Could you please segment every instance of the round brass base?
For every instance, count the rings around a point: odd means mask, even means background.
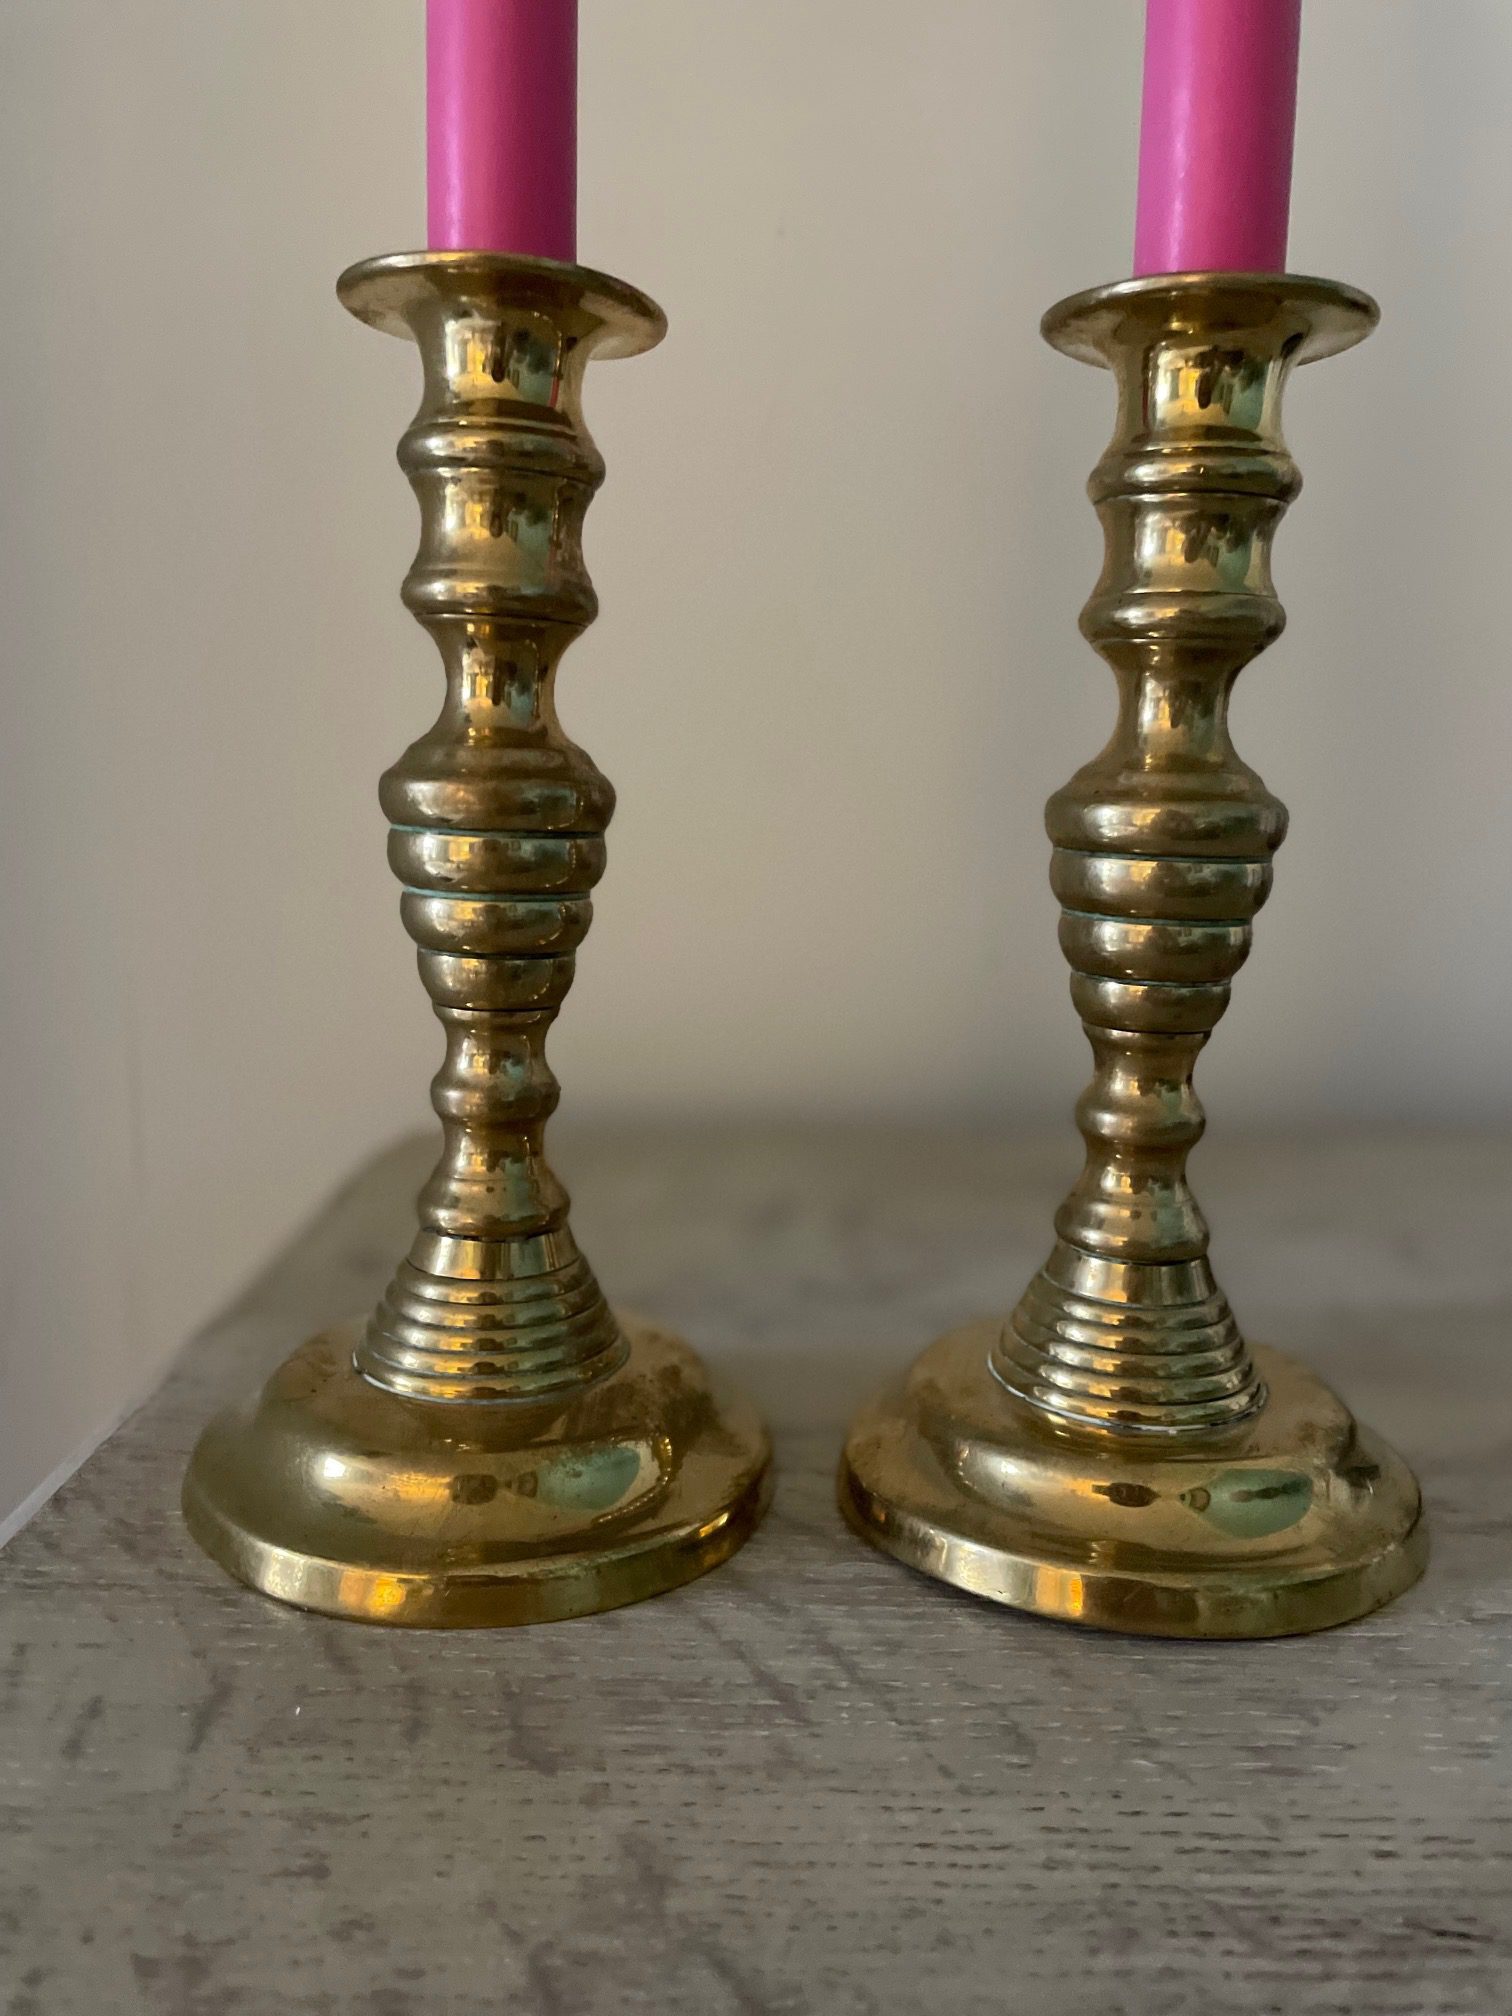
[[[1196,1447],[1180,1450],[1147,1435],[1118,1438],[1059,1431],[1008,1393],[987,1365],[998,1325],[986,1321],[948,1334],[924,1352],[905,1378],[862,1409],[849,1435],[840,1475],[840,1508],[860,1535],[912,1567],[989,1600],[1057,1619],[1109,1630],[1168,1637],[1252,1638],[1305,1632],[1344,1623],[1384,1605],[1417,1579],[1426,1563],[1427,1542],[1417,1481],[1394,1451],[1358,1425],[1335,1394],[1306,1369],[1278,1353],[1257,1348],[1254,1355],[1270,1396],[1259,1414]]]
[[[699,1359],[681,1342],[644,1324],[622,1323],[630,1349],[625,1364],[587,1387],[552,1399],[475,1404],[409,1400],[369,1384],[352,1366],[357,1326],[329,1330],[297,1351],[254,1398],[219,1415],[201,1436],[186,1477],[182,1505],[191,1532],[213,1559],[251,1587],[291,1604],[351,1619],[423,1627],[523,1625],[601,1611],[660,1593],[717,1567],[751,1535],[770,1497],[770,1446],[764,1427],[747,1402],[715,1392]]]

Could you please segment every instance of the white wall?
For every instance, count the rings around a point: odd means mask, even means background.
[[[601,371],[590,407],[611,474],[589,529],[604,614],[565,675],[564,713],[621,790],[600,914],[553,1051],[574,1110],[1065,1113],[1083,1072],[1046,886],[1041,801],[1104,737],[1112,686],[1075,631],[1098,547],[1082,484],[1109,425],[1108,385],[1042,349],[1035,323],[1052,298],[1127,269],[1142,10],[1121,0],[583,0],[583,253],[661,297],[674,335],[655,357]],[[376,774],[430,717],[431,649],[396,603],[415,519],[391,450],[414,399],[413,355],[349,323],[331,297],[342,264],[417,241],[423,225],[420,0],[2,0],[0,31],[3,820],[3,1514],[156,1375],[168,1353],[364,1153],[421,1120],[437,1047],[384,863]],[[1220,1124],[1506,1117],[1510,1097],[1507,561],[1512,542],[1506,330],[1512,323],[1512,11],[1500,0],[1308,0],[1292,263],[1376,289],[1386,318],[1369,346],[1298,381],[1290,429],[1310,487],[1278,546],[1291,631],[1240,688],[1238,740],[1295,813],[1273,903],[1201,1082]]]

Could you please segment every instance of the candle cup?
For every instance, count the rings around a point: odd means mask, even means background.
[[[447,1047],[432,1093],[443,1131],[442,1159],[421,1194],[416,1240],[368,1322],[335,1327],[302,1346],[252,1399],[214,1419],[196,1447],[185,1482],[184,1511],[193,1536],[230,1573],[278,1599],[343,1617],[420,1626],[513,1625],[583,1614],[654,1595],[717,1566],[753,1532],[769,1496],[770,1446],[762,1423],[742,1399],[717,1392],[696,1355],[660,1329],[613,1314],[569,1229],[567,1196],[545,1161],[542,1131],[559,1095],[543,1047],[588,924],[614,793],[594,764],[560,729],[552,694],[558,659],[597,608],[581,554],[581,521],[604,468],[581,418],[581,386],[589,356],[632,356],[661,340],[662,312],[630,286],[576,266],[493,253],[435,252],[370,260],[342,276],[340,298],[362,321],[417,341],[424,366],[424,397],[399,452],[420,504],[422,533],[404,600],[441,649],[447,687],[438,720],[381,780],[403,913]]]
[[[1226,706],[1234,677],[1283,627],[1268,564],[1274,528],[1300,484],[1280,431],[1280,401],[1290,366],[1349,347],[1374,326],[1375,304],[1351,288],[1289,275],[1194,273],[1118,283],[1063,301],[1044,318],[1046,339],[1071,356],[1110,367],[1120,388],[1115,436],[1089,485],[1106,536],[1106,563],[1081,625],[1118,680],[1119,718],[1110,742],[1047,806],[1062,944],[1096,1069],[1076,1115],[1088,1149],[1083,1173],[1058,1213],[1054,1251],[1009,1318],[971,1324],[942,1338],[854,1421],[840,1473],[841,1510],[863,1537],[912,1566],[991,1600],[1070,1622],[1169,1637],[1263,1637],[1330,1627],[1378,1608],[1416,1580],[1427,1557],[1420,1494],[1410,1471],[1313,1373],[1271,1349],[1249,1348],[1209,1267],[1207,1227],[1186,1180],[1186,1159],[1204,1124],[1191,1073],[1245,956],[1287,814],[1229,743]]]

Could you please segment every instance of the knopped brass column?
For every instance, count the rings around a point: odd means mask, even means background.
[[[583,268],[501,255],[441,252],[372,260],[342,276],[340,298],[363,321],[417,341],[424,366],[424,397],[399,453],[420,503],[422,534],[404,600],[439,646],[447,683],[439,718],[381,781],[403,913],[447,1046],[432,1098],[443,1125],[443,1156],[420,1197],[418,1234],[370,1321],[324,1333],[293,1356],[255,1400],[216,1419],[199,1442],[185,1483],[185,1515],[198,1540],[231,1572],[273,1596],[338,1615],[418,1625],[512,1624],[580,1614],[654,1594],[716,1566],[748,1537],[765,1506],[770,1458],[765,1430],[744,1402],[715,1396],[700,1361],[675,1338],[613,1315],[568,1225],[568,1197],[545,1160],[542,1132],[559,1094],[543,1048],[590,920],[614,792],[561,728],[553,698],[559,657],[597,611],[581,550],[582,518],[605,472],[580,413],[584,370],[591,356],[632,356],[661,340],[662,312],[629,286]]]
[[[1106,535],[1105,567],[1081,623],[1119,682],[1119,717],[1108,747],[1049,802],[1047,819],[1073,997],[1094,1051],[1095,1075],[1077,1110],[1087,1163],[1056,1219],[1057,1245],[1007,1322],[976,1324],[940,1340],[854,1423],[841,1475],[841,1507],[866,1538],[914,1566],[992,1599],[1072,1621],[1162,1635],[1262,1636],[1324,1627],[1375,1609],[1417,1578],[1427,1553],[1418,1489],[1399,1457],[1357,1425],[1334,1393],[1293,1361],[1247,1344],[1208,1263],[1208,1229],[1186,1180],[1186,1159],[1204,1124],[1191,1073],[1247,953],[1287,814],[1229,742],[1227,706],[1235,677],[1284,625],[1269,573],[1273,531],[1301,484],[1280,432],[1280,401],[1290,366],[1357,343],[1377,319],[1369,297],[1339,285],[1296,277],[1198,274],[1123,282],[1063,301],[1044,321],[1052,345],[1115,372],[1120,396],[1114,439],[1089,484]]]

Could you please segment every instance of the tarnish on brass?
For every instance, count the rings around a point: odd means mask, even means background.
[[[1105,563],[1081,626],[1117,678],[1120,710],[1110,742],[1047,806],[1061,941],[1096,1069],[1077,1110],[1086,1166],[1057,1215],[1055,1248],[1007,1321],[953,1333],[924,1354],[907,1381],[858,1417],[841,1468],[841,1507],[863,1535],[913,1566],[1002,1602],[1077,1622],[1168,1636],[1261,1636],[1317,1629],[1369,1612],[1413,1582],[1427,1558],[1419,1492],[1409,1470],[1301,1366],[1248,1346],[1208,1262],[1208,1228],[1186,1179],[1186,1160],[1204,1125],[1191,1074],[1250,947],[1252,919],[1266,897],[1287,813],[1230,744],[1227,706],[1235,677],[1284,627],[1269,571],[1272,535],[1301,481],[1280,433],[1280,399],[1291,366],[1350,347],[1375,324],[1375,304],[1352,288],[1294,276],[1191,274],[1123,282],[1073,297],[1048,312],[1043,333],[1057,349],[1114,371],[1120,396],[1114,438],[1088,486],[1105,533]]]
[[[301,1349],[251,1403],[211,1423],[185,1480],[185,1517],[206,1549],[237,1576],[282,1600],[348,1617],[420,1625],[504,1625],[581,1614],[655,1594],[718,1565],[750,1535],[767,1501],[771,1452],[763,1425],[740,1399],[715,1395],[700,1360],[674,1338],[615,1317],[570,1230],[567,1195],[546,1161],[542,1134],[559,1094],[543,1048],[590,920],[614,792],[558,722],[553,692],[560,655],[597,612],[580,545],[584,513],[605,472],[580,412],[584,370],[591,356],[632,356],[661,340],[662,312],[628,285],[579,267],[488,253],[435,252],[374,259],[343,274],[338,294],[359,319],[417,342],[425,371],[421,406],[398,451],[421,507],[421,539],[403,599],[438,645],[447,683],[439,717],[381,780],[402,911],[447,1048],[431,1093],[444,1133],[441,1159],[420,1196],[417,1236],[367,1325],[330,1332]]]

